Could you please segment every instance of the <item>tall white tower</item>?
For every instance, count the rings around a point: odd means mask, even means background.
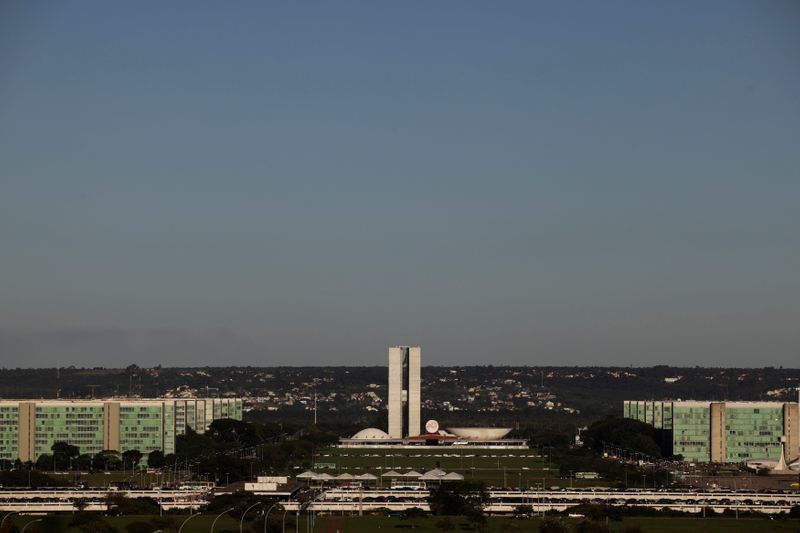
[[[413,436],[420,435],[421,431],[421,347],[410,347],[408,353],[408,411],[407,436]]]
[[[388,435],[393,438],[402,438],[407,436],[420,434],[421,412],[421,347],[396,346],[389,348],[388,393]]]

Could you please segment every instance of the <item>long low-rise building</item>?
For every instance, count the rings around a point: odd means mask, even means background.
[[[785,444],[785,459],[790,462],[800,456],[800,421],[798,415],[798,404],[793,402],[738,402],[680,401],[632,401],[624,401],[623,416],[644,422],[663,432],[664,438],[662,444],[667,453],[681,456],[687,461],[731,463],[759,460],[779,460],[783,441]]]
[[[95,454],[104,450],[126,451],[137,450],[145,454],[156,450],[174,454],[176,437],[185,434],[187,427],[198,433],[204,433],[214,420],[227,418],[242,420],[242,400],[237,398],[202,398],[180,399],[165,398],[145,399],[111,399],[99,400],[0,400],[0,459],[28,461],[36,461],[39,456],[51,453],[51,446],[57,442],[64,442],[78,447],[81,453]]]

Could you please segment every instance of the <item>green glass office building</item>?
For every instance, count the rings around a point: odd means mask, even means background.
[[[199,433],[204,433],[214,420],[226,418],[242,420],[242,400],[235,398],[197,398],[183,399],[159,398],[155,399],[58,400],[0,400],[0,459],[34,461],[41,455],[50,453],[52,445],[57,442],[65,442],[78,447],[81,453],[93,454],[105,450],[127,451],[138,450],[145,454],[157,450],[174,454],[176,437],[185,433],[188,427]]]
[[[682,456],[686,461],[705,462],[744,462],[756,460],[778,460],[781,452],[781,441],[785,442],[786,459],[790,461],[800,456],[800,438],[797,403],[763,402],[648,401],[633,401],[624,401],[623,416],[645,422],[664,432],[668,439],[667,453]]]

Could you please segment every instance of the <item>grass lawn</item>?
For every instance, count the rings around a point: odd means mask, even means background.
[[[153,524],[152,531],[161,530],[167,532],[177,531],[177,527],[190,515],[166,515],[162,517],[156,516],[140,516],[104,517],[105,522],[111,525],[120,533],[126,533],[126,527],[129,523],[142,521]],[[79,528],[68,528],[67,524],[71,521],[71,515],[60,515],[53,517],[49,517],[45,520],[57,520],[57,524],[50,522],[33,523],[26,529],[26,533],[49,533],[56,531],[67,533],[86,533]],[[182,533],[208,533],[216,516],[214,513],[204,513],[189,520],[183,528]],[[214,533],[231,532],[239,533],[239,520],[228,516],[223,516],[216,523]],[[247,516],[252,519],[244,521],[244,532],[263,531],[263,516],[254,512]],[[20,530],[27,522],[44,517],[38,516],[13,516],[13,521]],[[296,530],[291,515],[287,519],[287,533],[291,524],[292,533]],[[305,532],[305,520],[301,518],[299,530]],[[273,512],[270,516],[270,523],[274,522],[272,517],[282,518],[279,514]],[[161,519],[164,523],[156,523]],[[6,523],[11,522],[11,517]]]
[[[377,475],[392,470],[403,472],[413,469],[422,473],[433,468],[439,468],[448,472],[454,471],[464,475],[467,480],[481,480],[492,486],[522,487],[533,487],[543,483],[547,486],[570,486],[569,478],[561,478],[557,465],[548,461],[547,456],[540,456],[536,450],[520,449],[503,450],[483,449],[464,449],[443,447],[439,449],[408,449],[386,448],[355,449],[333,448],[320,451],[315,458],[315,471],[330,473],[334,475],[345,472],[356,474],[368,472]],[[601,480],[590,480],[572,479],[573,487],[607,485]]]
[[[626,527],[639,526],[643,533],[680,532],[716,533],[737,532],[797,532],[800,528],[800,520],[787,520],[715,518],[647,518],[627,518],[621,522],[608,522],[612,531],[621,533]],[[397,518],[371,517],[328,517],[318,519],[316,533],[373,533],[378,532],[439,533],[443,531],[434,526],[442,517],[426,517],[415,522],[416,527],[412,529],[410,521]],[[519,520],[501,517],[492,517],[488,522],[485,532],[492,533],[539,532],[539,519]],[[464,518],[457,517],[449,519],[456,525],[455,531],[472,531]],[[578,519],[565,519],[564,523],[570,525],[578,524]]]
[[[622,533],[626,527],[638,526],[643,533],[693,532],[712,533],[745,532],[800,532],[800,521],[784,519],[771,520],[760,518],[755,519],[713,518],[627,518],[621,522],[609,522],[612,532]],[[352,517],[329,516],[317,518],[315,533],[374,533],[379,532],[438,533],[442,531],[434,525],[443,517],[426,517],[416,520],[414,529],[410,520],[374,516]],[[535,518],[522,520],[504,517],[490,517],[485,532],[492,533],[538,532],[539,520]],[[55,516],[56,522],[33,523],[27,528],[26,533],[48,533],[54,531],[66,533],[80,533],[80,528],[67,528],[71,515]],[[208,533],[216,515],[204,513],[190,520],[182,530],[186,533]],[[127,524],[139,521],[151,523],[159,516],[128,516],[104,518],[120,533],[125,533]],[[224,516],[217,521],[214,532],[239,532],[239,521],[233,518]],[[171,523],[173,529],[167,529],[164,524],[153,524],[153,530],[175,531],[188,515],[173,515],[162,517]],[[245,521],[244,532],[263,531],[263,518]],[[35,516],[13,516],[6,523],[13,521],[20,530],[26,523],[43,517]],[[456,527],[455,531],[472,531],[464,517],[449,518]],[[578,524],[579,519],[562,519],[566,525]],[[305,531],[305,521],[301,519],[299,531]],[[289,528],[287,523],[287,531],[295,531],[294,527]]]

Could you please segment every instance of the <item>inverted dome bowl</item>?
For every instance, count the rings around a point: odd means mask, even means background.
[[[496,440],[504,438],[513,428],[478,427],[451,427],[446,429],[447,431],[457,436],[470,440]]]

